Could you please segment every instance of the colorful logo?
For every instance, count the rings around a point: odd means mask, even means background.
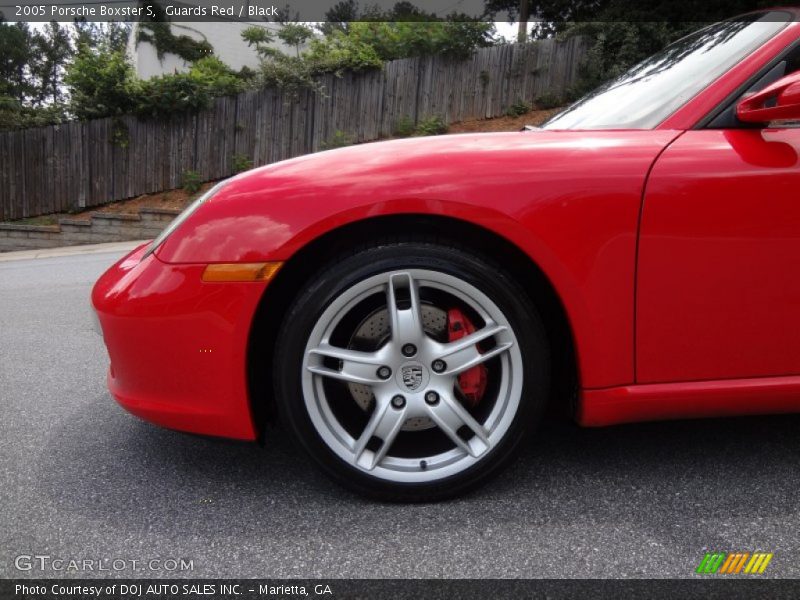
[[[731,553],[720,552],[706,553],[696,570],[697,574],[763,574],[773,557],[773,553],[753,552],[755,553],[743,552],[735,552]]]

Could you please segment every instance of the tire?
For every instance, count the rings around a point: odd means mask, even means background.
[[[276,340],[274,374],[277,407],[283,424],[323,472],[341,485],[378,500],[402,502],[436,501],[459,495],[488,481],[507,466],[538,422],[548,396],[549,350],[542,321],[530,298],[504,269],[487,258],[442,242],[409,240],[378,243],[334,259],[314,276],[289,309]]]

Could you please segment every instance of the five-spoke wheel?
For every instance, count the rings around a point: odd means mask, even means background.
[[[323,272],[291,310],[276,351],[281,411],[300,441],[328,473],[360,490],[393,499],[433,499],[456,493],[498,469],[536,419],[546,381],[547,355],[536,310],[502,270],[455,249],[412,243],[376,247],[350,257]],[[526,390],[539,390],[534,397],[527,397]]]

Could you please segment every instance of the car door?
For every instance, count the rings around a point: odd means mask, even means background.
[[[662,153],[651,171],[643,201],[637,264],[636,311],[636,378],[638,383],[672,382],[800,375],[800,128],[797,123],[776,123],[766,127],[748,128],[723,114],[708,127],[685,132]],[[781,75],[794,67],[783,64]]]

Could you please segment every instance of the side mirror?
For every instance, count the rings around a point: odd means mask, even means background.
[[[760,91],[741,100],[737,106],[736,113],[740,121],[758,123],[768,123],[775,120],[800,120],[800,70],[782,78]]]

